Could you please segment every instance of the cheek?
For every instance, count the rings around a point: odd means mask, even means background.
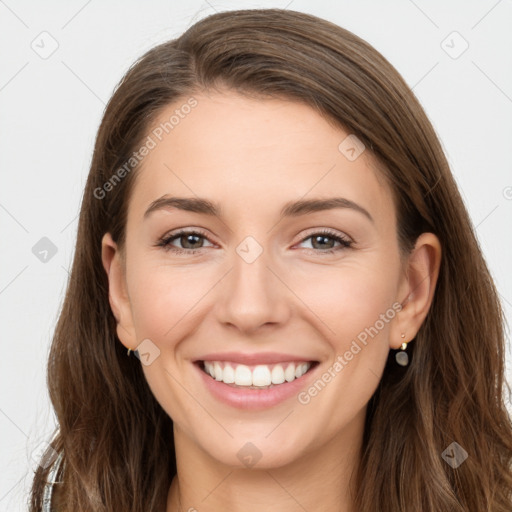
[[[186,425],[204,424],[204,411],[199,407],[191,407],[190,396],[184,389],[191,378],[189,364],[180,353],[181,341],[186,340],[201,323],[198,316],[201,312],[202,301],[215,282],[208,277],[211,273],[190,268],[156,264],[142,255],[138,258],[133,257],[130,278],[128,284],[135,332],[139,342],[148,338],[159,350],[158,356],[148,365],[141,366],[154,396],[162,407],[177,424]]]
[[[138,338],[149,338],[159,345],[166,340],[176,339],[176,335],[185,324],[189,324],[197,313],[199,303],[213,286],[216,281],[209,278],[210,272],[202,271],[198,269],[148,265],[143,262],[132,273],[132,279],[129,283],[129,289],[134,325]]]
[[[367,263],[348,263],[338,268],[326,268],[309,275],[304,274],[293,279],[294,291],[301,299],[318,317],[324,324],[329,339],[337,352],[346,350],[346,345],[360,334],[377,323],[378,329],[384,336],[388,329],[388,322],[382,322],[381,315],[387,315],[386,320],[394,317],[393,303],[395,299],[396,285],[396,275],[392,268],[384,269],[378,264],[371,265]]]
[[[396,280],[397,275],[390,266],[386,271],[379,265],[360,265],[352,264],[339,269],[331,269],[327,272],[317,274],[313,285],[308,279],[296,280],[297,293],[318,317],[317,326],[323,325],[322,330],[329,345],[330,360],[327,369],[312,386],[303,392],[298,401],[309,411],[315,410],[318,416],[326,419],[325,428],[334,432],[342,424],[347,423],[352,415],[366,404],[376,389],[386,362],[389,349],[389,332],[390,324],[396,316],[395,302]]]

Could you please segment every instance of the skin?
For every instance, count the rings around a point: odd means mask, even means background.
[[[396,214],[390,190],[367,150],[351,162],[337,148],[349,133],[333,126],[307,105],[285,100],[255,100],[227,90],[195,95],[198,104],[144,159],[129,202],[125,247],[119,249],[107,232],[102,241],[103,264],[109,278],[111,307],[118,323],[118,337],[126,347],[134,349],[146,338],[161,352],[152,363],[142,368],[156,399],[173,419],[178,471],[169,491],[167,511],[293,511],[313,510],[354,512],[351,477],[358,468],[367,403],[379,383],[389,350],[415,337],[431,305],[442,252],[437,238],[428,232],[420,236],[412,253],[401,258],[396,233]],[[296,396],[268,409],[254,411],[237,409],[212,398],[192,364],[199,356],[214,352],[277,352],[304,355],[304,359],[318,361],[317,378],[331,366],[339,355],[347,351],[358,334],[374,324],[395,302],[404,306],[307,405],[300,404]],[[367,210],[374,221],[352,208],[338,208],[281,219],[279,212],[288,200],[345,197]],[[206,198],[221,205],[223,217],[173,209],[156,210],[144,218],[148,205],[165,194]],[[180,228],[201,228],[208,238],[173,240],[174,248],[200,247],[197,253],[176,254],[156,245],[160,239]],[[250,264],[235,251],[247,236],[253,237],[264,252]],[[236,455],[248,441],[255,445],[262,456],[254,467],[245,467]],[[329,237],[323,246],[310,237],[325,227],[353,242],[347,249]],[[154,125],[166,120],[184,101],[167,106]],[[326,248],[339,249],[328,255]]]

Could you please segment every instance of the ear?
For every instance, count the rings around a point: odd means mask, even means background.
[[[419,236],[413,249],[407,259],[401,280],[397,299],[401,303],[402,309],[398,314],[391,330],[390,347],[398,350],[403,342],[409,342],[415,337],[427,315],[433,299],[440,268],[442,251],[439,239],[432,233],[424,233]]]
[[[102,239],[102,260],[103,266],[107,274],[109,285],[109,302],[114,316],[117,322],[117,334],[119,339],[125,347],[135,350],[137,344],[129,297],[127,291],[124,260],[121,252],[109,233],[106,233]]]

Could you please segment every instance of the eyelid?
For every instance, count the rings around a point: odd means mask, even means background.
[[[178,239],[182,236],[193,235],[197,235],[206,240],[213,245],[216,245],[210,238],[207,232],[201,228],[190,226],[191,227],[179,228],[166,233],[161,237],[159,239],[155,245],[169,251],[178,253],[180,252],[192,254],[204,248],[204,247],[196,249],[184,249],[171,245],[171,241]]]
[[[335,247],[321,250],[317,250],[314,248],[303,248],[306,252],[315,254],[316,255],[330,255],[338,253],[350,248],[353,248],[354,244],[352,237],[331,228],[320,228],[316,227],[301,235],[301,239],[294,246],[304,243],[308,240],[310,240],[316,236],[325,236],[334,240],[338,245]]]
[[[177,228],[166,233],[162,238],[168,238],[182,234],[196,234],[206,237],[204,238],[209,238],[210,236],[207,231],[202,228],[191,226],[181,228]]]
[[[344,233],[330,228],[325,228],[315,227],[309,229],[301,234],[300,240],[294,244],[294,246],[305,242],[310,239],[315,235],[319,236],[323,235],[332,239],[339,244],[338,247],[319,250],[312,248],[303,248],[307,251],[317,254],[331,254],[351,247],[354,242],[352,238]],[[206,231],[201,228],[190,226],[191,227],[178,228],[167,233],[159,239],[156,245],[168,251],[178,254],[187,254],[192,255],[210,246],[193,249],[181,248],[171,245],[171,242],[178,239],[182,236],[193,235],[197,235],[206,240],[214,246],[217,245],[210,238]]]
[[[313,227],[315,228],[310,228],[301,233],[300,237],[299,242],[301,242],[315,234],[324,234],[345,239],[348,241],[353,242],[353,239],[346,233],[332,228],[322,227]]]

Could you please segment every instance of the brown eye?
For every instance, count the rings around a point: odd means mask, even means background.
[[[202,246],[203,237],[195,234],[186,234],[184,235],[180,235],[178,238],[183,248],[190,249],[196,249]]]
[[[157,245],[164,248],[166,250],[178,253],[185,253],[192,254],[206,247],[204,244],[208,239],[205,235],[199,232],[190,230],[183,230],[176,233],[168,235],[161,239]],[[177,247],[176,243],[180,244]]]
[[[322,235],[316,235],[310,238],[312,239],[312,244],[313,248],[328,249],[333,248],[336,242],[333,237]]]
[[[336,233],[333,233],[329,231],[315,233],[303,239],[301,243],[311,240],[311,249],[318,249],[314,252],[320,252],[331,253],[351,247],[352,241]]]

